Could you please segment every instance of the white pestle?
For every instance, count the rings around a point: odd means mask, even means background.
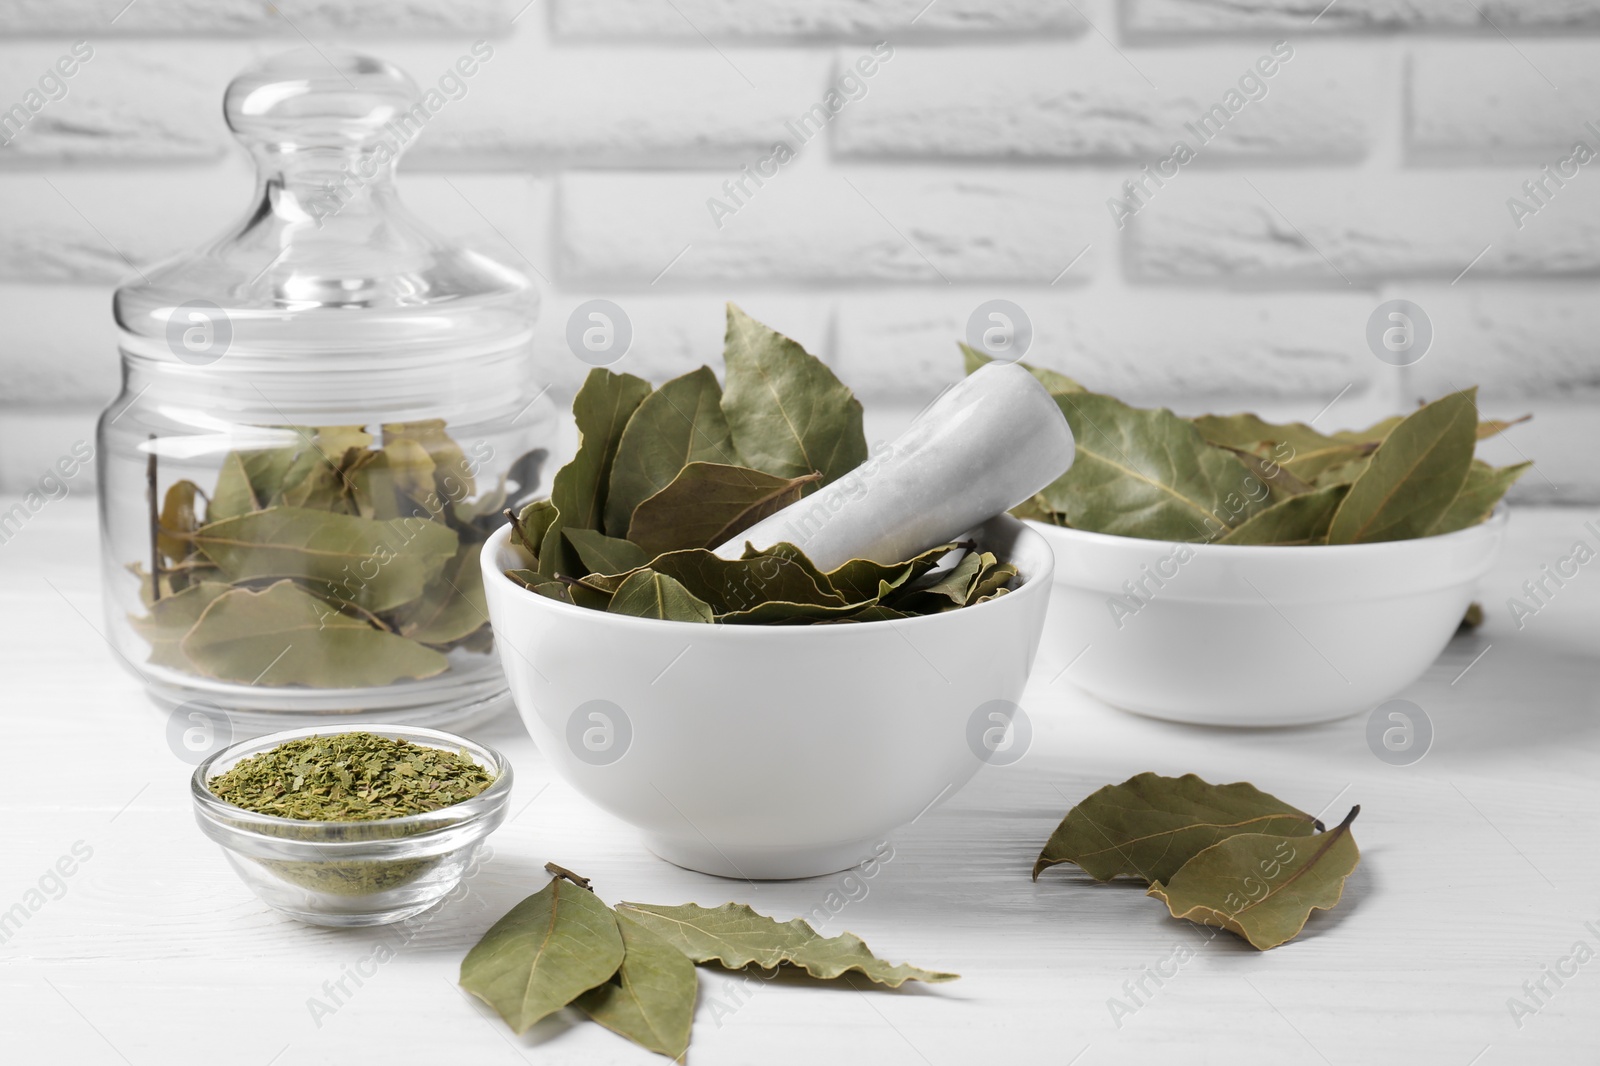
[[[798,545],[819,568],[829,571],[856,557],[891,564],[955,539],[982,522],[1025,501],[1064,473],[1073,464],[1075,439],[1055,399],[1023,366],[989,363],[944,392],[890,445],[882,446],[850,473],[756,524],[714,550],[720,558],[738,559],[749,543],[762,550],[784,541]]]

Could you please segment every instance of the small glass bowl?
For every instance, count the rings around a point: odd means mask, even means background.
[[[336,822],[291,819],[249,811],[219,799],[207,783],[242,760],[292,740],[349,731],[325,726],[276,732],[218,751],[199,765],[190,783],[196,818],[203,832],[222,847],[233,868],[264,902],[283,913],[310,924],[345,927],[389,924],[425,911],[449,894],[461,880],[477,847],[504,820],[513,778],[511,765],[498,751],[454,734],[423,728],[375,725],[360,731],[438,749],[464,752],[493,776],[493,782],[477,796],[435,811],[389,819]]]

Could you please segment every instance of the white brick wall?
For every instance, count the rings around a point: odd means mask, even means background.
[[[583,300],[605,296],[629,311],[636,340],[621,368],[660,379],[717,357],[723,300],[731,298],[828,357],[869,403],[871,432],[887,435],[959,369],[954,343],[980,302],[1003,297],[1025,307],[1036,329],[1032,358],[1131,399],[1193,411],[1248,406],[1329,426],[1360,422],[1477,381],[1487,412],[1537,416],[1485,450],[1494,460],[1538,459],[1523,500],[1600,501],[1593,456],[1600,439],[1600,160],[1551,179],[1578,139],[1600,152],[1600,0],[933,0],[229,0],[138,0],[121,12],[99,0],[17,0],[0,6],[0,112],[11,107],[79,39],[95,53],[0,154],[0,485],[12,493],[89,428],[118,380],[108,294],[133,268],[205,241],[241,213],[251,173],[220,119],[220,94],[234,71],[304,38],[390,57],[428,84],[480,37],[493,41],[494,56],[424,132],[402,169],[405,199],[433,225],[536,277],[544,297],[536,376],[568,395],[587,367],[564,349],[565,317]],[[1365,321],[1380,301],[1402,297],[1419,302],[1434,321],[1434,350],[1403,372],[1379,363],[1365,346]],[[796,157],[734,200],[724,189],[782,141]],[[789,126],[833,89],[847,102],[822,132],[802,141]],[[1238,110],[1206,144],[1189,128],[1218,105]],[[1198,148],[1193,161],[1148,180],[1179,138]],[[1281,39],[1293,52],[1257,82],[1240,81]],[[1144,180],[1119,222],[1107,204]]]

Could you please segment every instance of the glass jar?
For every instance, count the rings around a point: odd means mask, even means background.
[[[394,190],[394,162],[426,117],[415,82],[388,63],[357,55],[304,49],[269,60],[234,79],[225,96],[225,118],[259,167],[255,200],[243,222],[209,246],[148,272],[115,294],[123,389],[99,420],[102,557],[110,640],[158,703],[171,707],[198,700],[258,728],[282,728],[303,715],[449,727],[493,712],[506,694],[483,601],[477,549],[505,511],[539,494],[559,425],[555,406],[535,391],[529,344],[539,301],[528,279],[490,259],[440,240],[401,206]]]

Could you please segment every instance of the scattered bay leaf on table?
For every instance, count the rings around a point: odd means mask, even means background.
[[[541,1019],[572,1002],[577,996],[608,981],[623,963],[625,948],[616,918],[609,907],[588,890],[556,876],[544,889],[522,901],[491,927],[463,959],[459,978],[461,986],[490,1005],[518,1033],[524,1033]]]
[[[179,645],[184,656],[201,674],[221,680],[273,686],[300,684],[322,687],[361,687],[429,677],[445,671],[449,662],[441,653],[347,615],[285,579],[259,592],[236,587],[214,598]]]
[[[723,408],[737,452],[745,464],[774,475],[793,479],[816,471],[825,485],[853,469],[869,458],[861,404],[825,364],[805,351],[798,343],[764,326],[730,303],[727,307]]]
[[[1470,467],[1461,488],[1449,506],[1428,529],[1428,535],[1440,535],[1469,527],[1485,520],[1514,482],[1533,465],[1530,461],[1503,467],[1495,467],[1475,461]]]
[[[406,520],[383,521],[317,510],[281,506],[211,523],[194,532],[194,543],[232,581],[280,577],[300,578],[325,587],[328,596],[348,601],[376,614],[388,611],[417,598],[458,551],[457,532],[439,523]]]
[[[602,529],[609,475],[626,423],[652,389],[647,381],[629,374],[617,374],[598,367],[590,371],[574,399],[573,412],[580,438],[575,456],[555,474],[550,499],[558,514],[545,533],[538,552],[539,569],[545,576],[574,573],[578,559],[559,533],[564,528]]]
[[[1082,385],[1072,378],[1052,370],[1024,363],[1019,363],[1026,369],[1053,395],[1086,391]],[[963,356],[965,373],[969,375],[988,363],[994,361],[991,357],[963,343],[958,343]]]
[[[1328,529],[1333,517],[1349,488],[1348,484],[1335,484],[1285,499],[1256,514],[1222,538],[1218,543],[1244,545],[1308,545],[1325,543]]]
[[[848,933],[825,938],[802,919],[781,922],[757,913],[746,905],[729,903],[713,909],[691,904],[679,906],[657,906],[635,903],[620,903],[616,914],[633,918],[697,962],[715,962],[735,970],[754,964],[770,970],[786,964],[799,967],[815,978],[832,979],[856,971],[877,984],[897,988],[908,980],[939,982],[956,979],[959,975],[926,970],[905,964],[892,965],[874,955],[860,938]]]
[[[606,535],[595,530],[568,528],[563,533],[575,549],[584,567],[591,573],[605,575],[620,575],[647,564],[650,557],[645,551],[631,541]]]
[[[195,504],[196,498],[203,494],[193,481],[179,480],[170,485],[164,496],[158,520],[159,528],[157,539],[159,551],[169,562],[178,563],[190,553],[191,544],[187,537],[199,526]]]
[[[1075,863],[1098,882],[1128,876],[1151,882],[1167,882],[1192,856],[1233,834],[1276,834],[1286,836],[1310,836],[1321,825],[1311,816],[1246,783],[1212,785],[1192,773],[1176,778],[1145,772],[1117,785],[1104,786],[1073,807],[1054,831],[1034,864],[1033,877],[1055,864]]]
[[[1234,932],[1260,951],[1277,947],[1300,933],[1313,909],[1331,910],[1340,900],[1344,884],[1361,859],[1349,827],[1360,809],[1357,805],[1337,828],[1311,837],[1248,833],[1228,837],[1199,852],[1165,883],[1153,883],[1146,893],[1165,901],[1172,916]]]
[[[800,499],[807,488],[820,480],[819,475],[810,473],[789,479],[750,468],[695,461],[684,467],[665,487],[640,503],[633,512],[627,536],[651,556],[687,548],[714,548],[758,522]]]
[[[722,390],[712,370],[704,366],[665,383],[643,400],[623,428],[609,476],[604,523],[605,532],[616,537],[626,536],[637,505],[666,488],[687,464],[698,462],[736,466],[737,458],[730,430],[722,409]]]
[[[192,629],[207,606],[231,587],[227,583],[203,580],[198,583],[147,605],[149,613],[143,616],[130,616],[130,623],[136,632],[152,646],[148,661],[153,665],[181,669],[190,667],[179,646],[181,641]]]
[[[480,544],[461,545],[454,557],[425,589],[420,597],[395,611],[391,620],[395,629],[401,636],[429,645],[451,644],[466,637],[488,623],[487,607],[480,561]]]
[[[639,617],[703,623],[711,623],[713,619],[712,609],[671,576],[649,570],[640,570],[628,576],[617,589],[606,608],[608,612]]]
[[[1393,428],[1371,457],[1368,466],[1353,483],[1331,522],[1327,539],[1330,544],[1366,543],[1423,537],[1449,508],[1462,486],[1472,461],[1476,437],[1476,388],[1448,395],[1417,410]]]
[[[625,952],[619,971],[613,978],[580,995],[574,1004],[601,1025],[651,1051],[677,1060],[685,1054],[690,1040],[698,981],[694,963],[680,950],[625,913],[615,915]]]
[[[1076,458],[1071,468],[1040,494],[1073,527],[1098,532],[1172,541],[1199,541],[1223,534],[1262,508],[1248,499],[1249,470],[1232,454],[1209,446],[1192,424],[1165,409],[1136,409],[1107,396],[1085,392],[1056,396],[1076,439]]]

